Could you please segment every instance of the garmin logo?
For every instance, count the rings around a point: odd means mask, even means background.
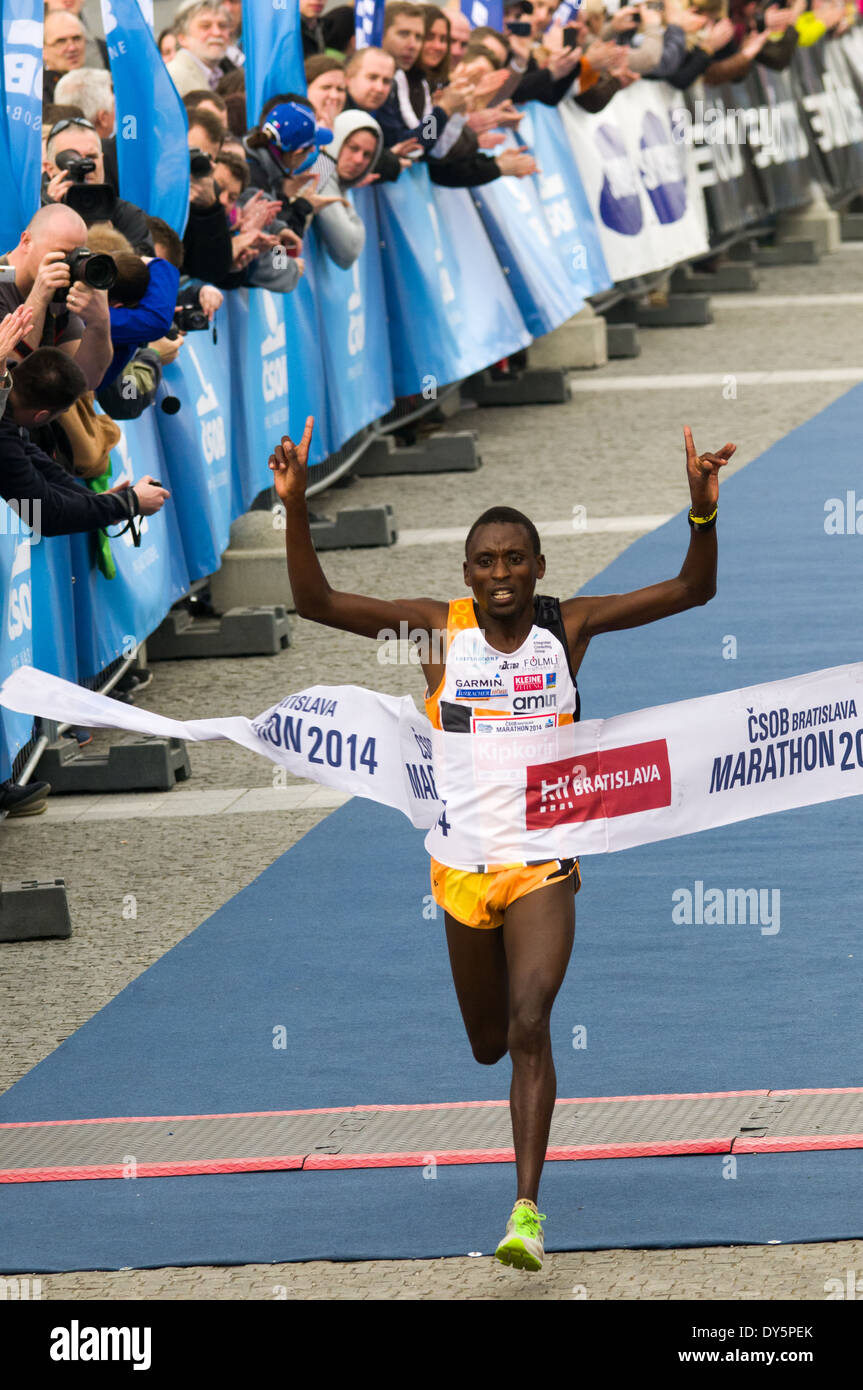
[[[72,1320],[69,1327],[55,1327],[51,1332],[50,1358],[55,1361],[117,1361],[132,1362],[134,1370],[149,1370],[151,1365],[151,1328],[145,1328],[81,1326],[78,1320]]]

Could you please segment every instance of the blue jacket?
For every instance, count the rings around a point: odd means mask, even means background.
[[[169,331],[173,323],[180,277],[180,271],[165,259],[155,258],[149,262],[150,282],[147,292],[137,306],[110,308],[110,325],[112,342],[115,349],[112,362],[100,385],[100,389],[110,385],[130,361],[136,349],[162,337]]]

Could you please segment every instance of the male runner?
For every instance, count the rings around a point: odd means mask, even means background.
[[[276,490],[285,507],[288,572],[298,616],[373,639],[403,623],[438,640],[428,644],[426,709],[435,727],[472,733],[481,719],[513,717],[515,710],[540,707],[515,693],[534,689],[535,681],[517,680],[518,672],[538,668],[553,677],[556,722],[570,722],[580,717],[576,675],[593,635],[639,626],[708,602],[715,594],[717,562],[716,521],[720,470],[737,448],[729,443],[715,453],[697,455],[689,427],[684,428],[687,473],[691,498],[689,548],[677,577],[629,593],[558,600],[534,596],[547,567],[531,521],[511,508],[492,508],[476,521],[467,536],[463,578],[474,597],[446,603],[428,598],[385,600],[331,590],[311,541],[306,503],[307,461],[314,421],[310,416],[298,446],[285,435],[270,459]],[[496,1256],[502,1263],[529,1270],[542,1268],[543,1235],[536,1203],[557,1089],[550,1040],[550,1014],[570,958],[574,934],[574,895],[581,883],[577,860],[456,870],[432,859],[433,897],[445,910],[446,935],[456,993],[475,1059],[490,1066],[509,1052],[513,1068],[510,1101],[517,1175],[517,1200]],[[497,656],[506,661],[506,677],[490,691],[488,673]]]

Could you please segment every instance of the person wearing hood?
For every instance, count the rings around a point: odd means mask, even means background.
[[[365,240],[365,225],[347,198],[348,190],[375,180],[374,169],[383,147],[383,133],[377,121],[367,113],[360,110],[344,111],[333,121],[333,140],[319,156],[314,171],[318,176],[318,191],[320,195],[337,199],[317,213],[315,220],[316,231],[326,252],[335,263],[343,269],[349,268],[361,254]]]

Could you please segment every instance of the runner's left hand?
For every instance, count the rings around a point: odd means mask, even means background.
[[[691,428],[687,426],[683,428],[686,451],[687,471],[692,503],[692,510],[695,515],[705,517],[710,515],[718,504],[719,474],[720,468],[725,465],[736,451],[736,444],[728,443],[714,453],[696,454]]]

